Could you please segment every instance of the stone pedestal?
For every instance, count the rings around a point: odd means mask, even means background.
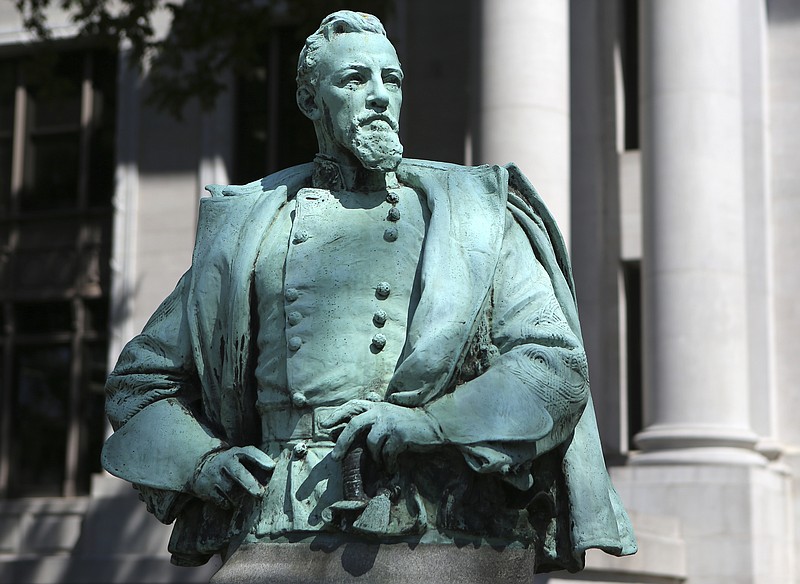
[[[641,537],[639,541],[641,558],[634,556],[630,560],[648,560],[649,568],[660,568],[665,582],[685,581],[676,578],[682,571],[692,584],[793,584],[792,553],[793,537],[792,482],[790,476],[773,466],[671,464],[618,467],[612,470],[612,480],[628,511],[638,519],[645,513],[652,517],[668,517],[680,524],[679,534],[670,534],[661,529],[655,532],[661,537]],[[676,543],[682,546],[685,554],[683,569],[671,575],[663,569],[682,557]],[[649,530],[644,523],[634,523],[638,535]],[[634,579],[633,582],[661,582],[661,579]],[[622,581],[604,577],[603,582]],[[669,547],[662,544],[664,540],[671,541]]]
[[[348,543],[333,547],[325,547],[307,543],[247,544],[239,548],[211,580],[211,584],[328,584],[363,583],[421,584],[457,582],[511,584],[532,582],[535,569],[534,551],[520,549],[499,551],[490,547],[481,547],[425,544],[413,546],[405,543],[387,545]]]

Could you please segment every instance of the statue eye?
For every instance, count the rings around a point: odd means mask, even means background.
[[[397,75],[392,74],[385,76],[383,81],[385,85],[390,85],[394,86],[398,88],[402,86],[402,79]]]
[[[350,86],[360,84],[364,82],[364,78],[362,74],[358,72],[352,72],[343,76],[341,82],[342,86]]]

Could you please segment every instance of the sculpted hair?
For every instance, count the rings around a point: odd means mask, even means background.
[[[370,14],[343,10],[334,13],[324,18],[317,30],[307,38],[304,46],[299,55],[297,71],[297,83],[298,87],[305,85],[316,87],[317,81],[316,65],[319,59],[319,50],[337,34],[354,33],[373,33],[387,36],[384,27],[378,18]]]

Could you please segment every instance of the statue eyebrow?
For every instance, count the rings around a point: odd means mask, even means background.
[[[358,71],[368,70],[372,68],[369,65],[356,63],[351,63],[342,66],[335,71],[338,73],[344,72],[351,69]],[[383,73],[384,72],[388,71],[399,74],[400,76],[404,75],[402,68],[391,65],[380,68]]]
[[[370,67],[364,64],[355,63],[352,63],[344,65],[337,70],[339,71],[344,71],[350,69],[360,70],[369,69]]]

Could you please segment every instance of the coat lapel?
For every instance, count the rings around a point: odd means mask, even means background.
[[[446,390],[465,346],[470,337],[472,326],[488,294],[499,257],[505,223],[507,173],[503,168],[486,166],[471,168],[417,161],[404,161],[397,173],[401,181],[426,193],[431,216],[423,250],[420,300],[409,327],[404,357],[389,385],[387,400],[401,405],[414,406],[426,403]]]

